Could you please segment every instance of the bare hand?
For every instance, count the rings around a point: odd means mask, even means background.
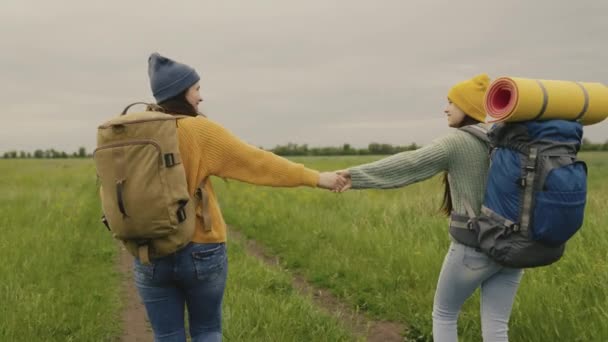
[[[344,178],[345,182],[344,185],[339,188],[334,190],[334,192],[340,192],[340,193],[344,192],[348,190],[352,187],[352,181],[350,172],[347,170],[337,170],[339,171],[335,171],[335,173]]]
[[[345,178],[334,172],[321,172],[317,186],[332,191],[337,192],[346,185],[347,181]]]

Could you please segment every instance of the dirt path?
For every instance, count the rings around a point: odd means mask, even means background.
[[[151,328],[146,318],[146,314],[145,309],[139,298],[133,279],[132,268],[133,257],[126,251],[122,245],[119,245],[119,269],[122,275],[122,297],[125,304],[122,316],[122,326],[124,327],[123,334],[119,341],[124,342],[146,342],[153,341],[153,336]]]
[[[311,298],[316,305],[337,318],[349,329],[357,336],[364,337],[370,342],[382,342],[405,341],[403,336],[407,328],[402,324],[392,322],[372,320],[363,313],[355,311],[348,305],[342,302],[327,290],[312,285],[303,277],[299,275],[293,275],[292,282],[293,287],[301,294]],[[124,332],[120,339],[121,342],[144,342],[153,341],[153,334],[146,317],[145,309],[141,303],[133,281],[132,268],[132,256],[120,245],[120,254],[118,267],[122,275],[123,298],[125,305],[122,317]],[[240,242],[245,246],[248,253],[272,267],[279,267],[279,260],[277,256],[272,256],[259,244],[252,240],[249,240],[240,233],[230,227],[229,232],[230,238]]]
[[[367,341],[372,342],[382,342],[405,341],[404,336],[407,328],[402,324],[392,322],[372,320],[363,313],[355,311],[348,305],[342,302],[327,290],[319,288],[311,284],[303,277],[299,275],[294,275],[292,279],[292,285],[298,292],[305,296],[309,296],[313,300],[314,304],[336,317],[349,329],[357,336],[366,337]],[[266,264],[272,267],[279,267],[279,261],[278,257],[269,255],[265,248],[253,240],[249,240],[239,232],[233,228],[229,228],[229,238],[242,243],[249,254],[261,260]]]

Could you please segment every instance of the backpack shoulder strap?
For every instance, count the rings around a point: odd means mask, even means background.
[[[459,128],[459,130],[464,131],[474,136],[484,142],[488,144],[490,144],[490,140],[488,136],[488,130],[484,125],[478,124],[476,125],[469,125]]]

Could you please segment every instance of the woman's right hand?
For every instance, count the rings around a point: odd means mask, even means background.
[[[344,192],[348,190],[352,187],[352,181],[350,172],[347,170],[337,170],[339,171],[335,171],[335,173],[342,177],[345,181],[345,182],[340,188],[333,190],[336,192],[340,192],[340,193]]]
[[[346,186],[349,181],[342,176],[335,172],[321,172],[319,178],[317,186],[335,192],[340,192],[340,188],[341,189]]]

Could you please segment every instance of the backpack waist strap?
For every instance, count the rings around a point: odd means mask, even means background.
[[[470,218],[466,215],[461,215],[454,212],[450,215],[450,220],[449,229],[450,235],[458,242],[467,246],[477,248],[479,247],[479,244],[477,234],[469,223]]]

